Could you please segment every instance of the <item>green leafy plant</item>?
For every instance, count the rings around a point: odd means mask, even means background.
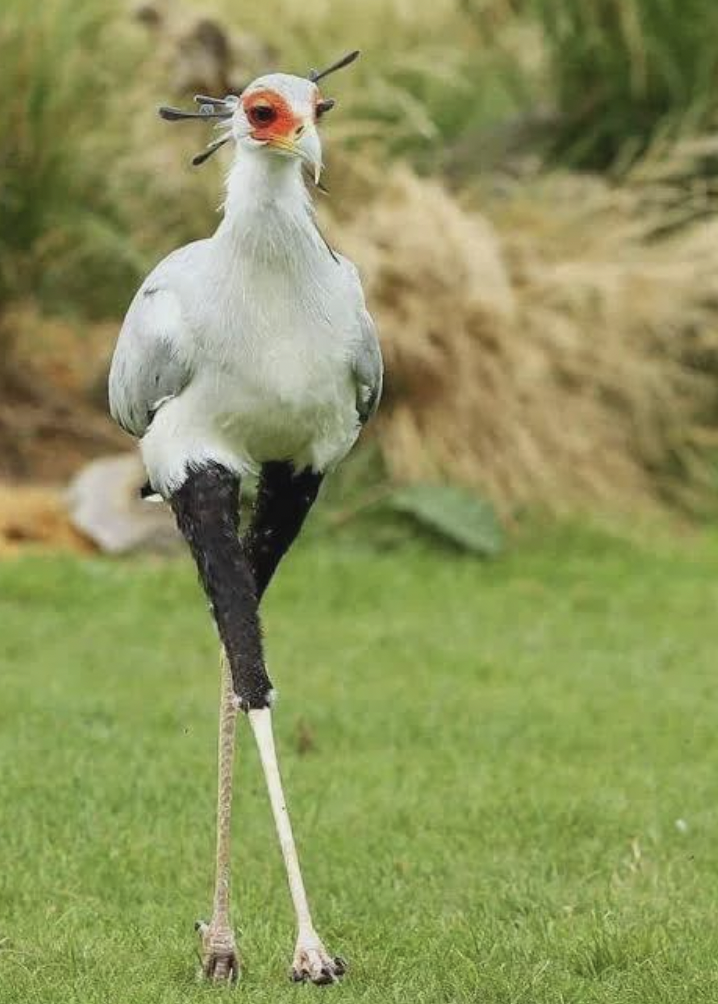
[[[503,532],[493,506],[470,491],[456,486],[425,484],[418,484],[394,489],[384,500],[384,506],[411,519],[415,525],[443,541],[461,550],[483,557],[495,557],[504,547]]]

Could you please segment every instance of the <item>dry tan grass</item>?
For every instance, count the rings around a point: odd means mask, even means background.
[[[332,199],[324,210],[335,242],[361,264],[372,308],[379,320],[388,367],[387,396],[375,429],[391,473],[399,480],[450,478],[480,487],[507,513],[537,501],[557,510],[582,506],[649,507],[703,483],[703,450],[713,442],[718,416],[718,223],[684,225],[707,194],[675,185],[675,175],[692,176],[692,164],[661,155],[645,159],[620,190],[586,177],[545,176],[498,188],[494,178],[463,204],[436,181],[423,180],[400,166],[381,176],[377,150],[341,154],[362,106],[402,112],[391,128],[432,135],[428,113],[400,88],[392,69],[420,74],[427,88],[436,77],[456,75],[468,48],[479,53],[483,42],[450,0],[419,7],[404,0],[312,0],[279,16],[281,5],[274,2],[241,10],[223,0],[195,5],[204,14],[226,14],[230,25],[269,40],[289,68],[301,69],[357,44],[368,54],[349,74],[332,81],[332,92],[348,104],[326,133]],[[155,102],[176,87],[177,45],[187,23],[171,4],[181,21],[124,93],[123,141],[128,153],[107,183],[133,223],[132,250],[151,263],[164,251],[211,229],[226,161],[216,160],[198,173],[187,167],[187,158],[210,137],[205,127],[170,128],[156,119]],[[0,410],[0,435],[23,452],[0,466],[8,476],[23,473],[68,448],[55,443],[55,429],[73,426],[74,410],[64,402],[47,418],[33,399],[19,403],[6,394]],[[683,225],[674,237],[656,237],[654,233],[679,218]]]
[[[712,225],[683,227],[677,237],[653,240],[653,232],[702,209],[703,192],[676,187],[675,177],[696,175],[693,160],[706,151],[651,150],[620,190],[585,176],[552,175],[525,179],[519,184],[476,192],[485,216],[456,200],[438,182],[419,179],[406,168],[395,167],[382,178],[375,150],[346,155],[340,118],[327,133],[332,199],[322,209],[335,241],[361,264],[372,306],[379,319],[388,366],[387,397],[376,429],[390,472],[399,480],[450,478],[480,487],[507,513],[537,501],[555,510],[589,506],[649,507],[678,496],[698,496],[706,473],[703,449],[713,441],[716,413],[717,299],[718,234]],[[352,43],[365,47],[369,57],[335,83],[338,95],[380,107],[387,80],[376,68],[398,59],[411,67],[419,57],[436,72],[451,75],[466,44],[482,45],[450,0],[418,9],[402,0],[369,0],[359,8],[348,0],[314,0],[280,17],[274,3],[239,11],[222,0],[192,4],[193,8],[267,40],[300,68]],[[199,174],[183,169],[182,162],[207,136],[159,127],[148,113],[136,126],[148,141],[141,164],[147,177],[159,179],[157,197],[163,229],[173,244],[181,232],[203,233],[212,223],[206,208],[216,203],[222,167],[218,161]],[[158,244],[156,222],[151,220],[135,235],[146,248]],[[403,125],[411,130],[432,129],[410,108]],[[350,104],[343,117],[350,124],[355,118]],[[175,220],[166,206],[181,207]],[[404,99],[392,92],[388,105]]]
[[[61,483],[94,455],[119,449],[128,441],[106,415],[106,386],[105,373],[110,350],[117,333],[117,322],[90,324],[76,320],[53,318],[41,314],[33,304],[19,303],[7,309],[0,319],[0,343],[12,348],[4,357],[0,369],[0,479]]]
[[[400,480],[450,478],[479,487],[506,513],[536,502],[557,510],[600,505],[620,509],[650,506],[698,487],[704,479],[703,448],[714,441],[718,383],[718,223],[697,225],[668,240],[649,240],[657,216],[647,217],[639,197],[628,188],[617,192],[594,180],[556,177],[523,184],[490,201],[491,222],[475,211],[467,211],[438,184],[397,168],[369,206],[336,233],[339,243],[362,264],[369,298],[380,323],[388,371],[386,400],[378,425],[379,440],[391,473]]]
[[[95,546],[75,530],[70,521],[63,495],[58,489],[35,486],[21,486],[0,483],[0,558],[16,554],[21,551],[47,549],[89,553],[96,550]]]

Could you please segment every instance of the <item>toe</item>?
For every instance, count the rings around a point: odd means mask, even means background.
[[[345,974],[347,967],[346,962],[338,956],[336,959],[316,960],[306,960],[300,965],[296,965],[292,968],[290,976],[294,983],[309,982],[319,986],[332,984],[338,981]]]
[[[215,983],[237,983],[240,971],[238,958],[234,955],[214,954],[208,957],[203,967],[203,974],[208,981]]]
[[[230,967],[227,959],[222,958],[215,960],[214,971],[212,975],[212,980],[217,983],[222,983],[227,982],[230,976]]]
[[[238,981],[240,972],[238,958],[235,956],[233,956],[230,962],[229,969],[229,982],[233,984]]]

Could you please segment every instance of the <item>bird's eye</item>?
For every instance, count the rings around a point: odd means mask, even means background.
[[[253,124],[260,126],[265,126],[270,124],[276,120],[277,116],[276,110],[270,105],[262,104],[252,106],[248,113],[248,117]]]

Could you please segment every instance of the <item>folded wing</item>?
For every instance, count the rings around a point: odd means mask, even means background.
[[[145,434],[158,408],[167,400],[178,395],[192,378],[191,368],[181,349],[184,324],[179,296],[169,288],[148,280],[138,292],[128,312],[119,337],[112,362],[109,380],[109,399],[112,418],[129,433],[139,438]]]
[[[357,410],[361,423],[365,424],[377,410],[381,396],[383,383],[383,361],[374,323],[365,307],[359,317],[361,336],[356,348],[353,363],[353,369],[357,390]]]

